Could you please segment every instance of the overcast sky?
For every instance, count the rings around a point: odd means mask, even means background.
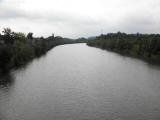
[[[139,32],[142,33],[160,33],[160,0],[0,0],[0,28],[1,32],[4,27],[9,27],[13,30],[18,32],[18,31],[27,33],[29,32],[33,32],[35,36],[48,36],[54,33],[63,37],[68,37],[72,38],[85,37],[99,35],[103,28],[103,33],[113,32],[122,31],[120,32],[133,33]]]

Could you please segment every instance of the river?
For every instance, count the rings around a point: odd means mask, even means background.
[[[85,44],[73,44],[69,45],[62,45],[54,48],[45,55],[40,58],[35,59],[24,67],[17,70],[12,70],[10,74],[2,76],[0,79],[10,81],[0,86],[0,120],[160,120],[160,67],[158,66],[149,64],[141,60],[133,58],[122,56],[113,52],[110,52],[96,48],[90,47]]]

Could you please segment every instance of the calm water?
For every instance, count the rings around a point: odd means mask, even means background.
[[[47,55],[33,61],[24,68],[13,71],[8,75],[1,77],[0,79],[6,79],[11,81],[7,84],[0,86],[0,120],[160,120],[160,67],[156,66],[150,65],[140,60],[122,56],[115,53],[104,51],[100,49],[89,47],[84,44],[75,44],[71,45],[64,45],[56,47],[47,53]]]

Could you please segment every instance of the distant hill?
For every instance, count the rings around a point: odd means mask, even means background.
[[[96,36],[92,36],[87,38],[89,39],[87,40],[95,40],[96,38]]]

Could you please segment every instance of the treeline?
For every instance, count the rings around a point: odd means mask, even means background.
[[[56,37],[53,35],[50,36],[46,38],[42,37],[36,38],[33,37],[33,33],[28,33],[26,36],[24,33],[18,32],[14,32],[9,28],[4,28],[4,29],[0,35],[0,73],[9,71],[12,68],[21,66],[25,64],[29,61],[33,59],[35,57],[41,56],[41,55],[46,53],[49,50],[54,47],[58,45],[74,43],[76,42],[72,40],[64,38],[58,36]]]
[[[136,57],[142,58],[148,61],[153,62],[160,63],[160,35],[158,34],[138,34],[140,33],[134,34],[128,34],[119,32],[117,33],[111,33],[104,35],[103,34],[95,38],[97,39],[90,41],[88,41],[87,45],[97,47],[108,50],[117,52],[123,54]]]

